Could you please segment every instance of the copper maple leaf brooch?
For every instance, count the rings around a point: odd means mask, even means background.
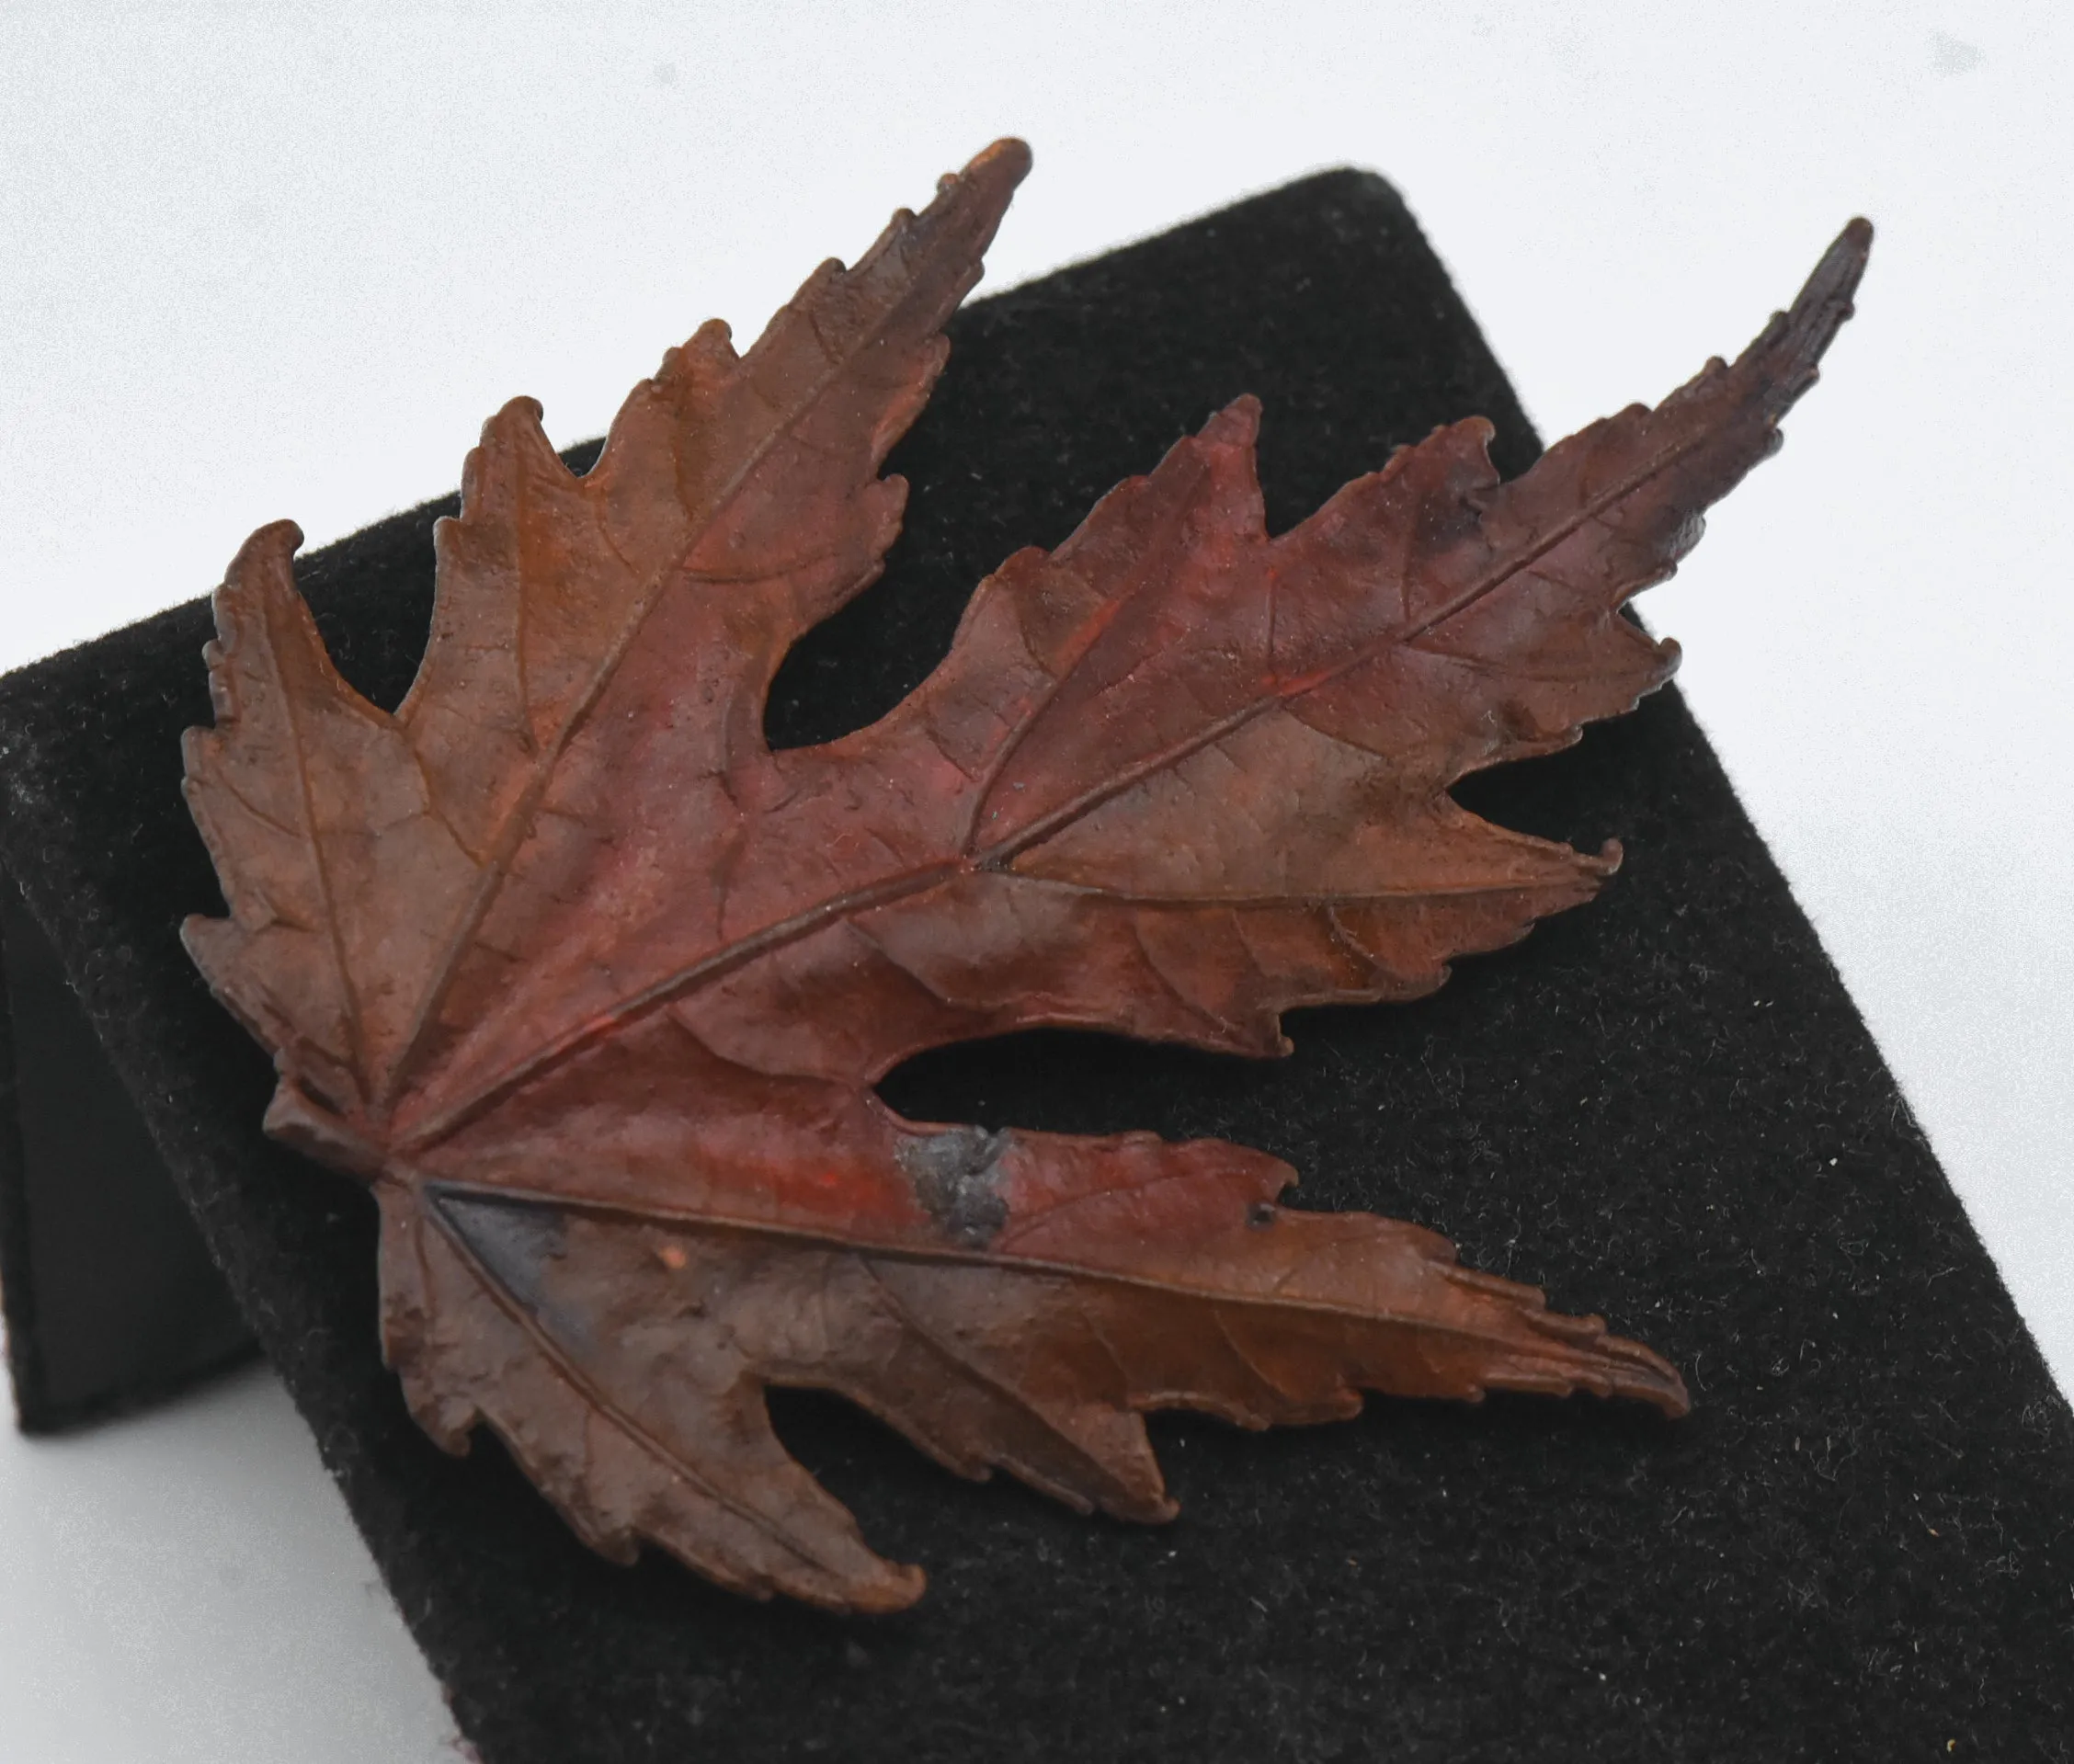
[[[1872,231],[1846,227],[1789,312],[1661,403],[1593,424],[1500,484],[1476,416],[1437,430],[1271,539],[1255,472],[1256,402],[1242,397],[1103,499],[1057,551],[1020,551],[977,587],[942,663],[883,720],[828,744],[773,753],[763,736],[766,691],[790,644],[872,582],[900,526],[906,485],[878,472],[946,362],[944,335],[1030,158],[1013,141],[983,153],[918,216],[902,211],[856,267],[824,264],[745,356],[710,322],[628,398],[592,471],[573,474],[522,398],[492,418],[466,464],[460,517],[438,524],[436,610],[416,684],[391,715],[345,684],[292,583],[293,524],[256,531],[215,594],[214,728],[187,734],[185,793],[219,874],[230,916],[188,921],[184,941],[213,990],[277,1060],[269,1133],[370,1184],[381,1207],[382,1340],[415,1417],[449,1451],[486,1422],[586,1542],[623,1562],[647,1539],[724,1587],[856,1611],[899,1609],[920,1596],[922,1572],[883,1559],[770,1428],[767,1385],[837,1391],[964,1476],[1001,1468],[1077,1508],[1156,1522],[1173,1513],[1142,1416],[1186,1406],[1253,1428],[1350,1417],[1365,1392],[1474,1400],[1487,1389],[1628,1396],[1681,1414],[1681,1379],[1647,1348],[1546,1308],[1540,1291],[1463,1269],[1439,1235],[1379,1216],[1283,1210],[1292,1168],[1242,1145],[911,1122],[873,1085],[917,1051],[1036,1025],[1076,1025],[1257,1057],[1285,1053],[1284,1010],[1428,994],[1455,956],[1511,944],[1540,916],[1590,899],[1617,861],[1501,829],[1459,808],[1448,787],[1471,770],[1561,747],[1665,682],[1678,657],[1619,610],[1694,543],[1704,510],[1764,457],[1850,307]]]

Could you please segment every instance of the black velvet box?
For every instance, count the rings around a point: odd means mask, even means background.
[[[1161,1417],[1153,1429],[1183,1517],[1162,1530],[1080,1519],[1011,1483],[964,1485],[833,1399],[779,1397],[780,1428],[885,1553],[929,1567],[931,1591],[911,1614],[866,1622],[733,1599],[654,1555],[628,1570],[590,1555],[488,1440],[450,1460],[413,1426],[376,1349],[373,1212],[362,1191],[261,1137],[269,1062],[205,992],[175,939],[182,916],[222,905],[179,794],[178,732],[209,720],[200,600],[10,677],[0,688],[0,856],[21,893],[5,910],[12,1052],[0,1083],[0,1262],[22,1420],[51,1427],[152,1394],[237,1353],[246,1326],[286,1381],[469,1738],[490,1764],[684,1758],[1642,1760],[2074,1758],[2074,1422],[1850,1000],[1674,689],[1565,754],[1476,780],[1464,799],[1515,827],[1628,852],[1607,892],[1413,1006],[1300,1014],[1293,1060],[1260,1065],[1087,1036],[1029,1034],[917,1061],[886,1087],[909,1113],[1002,1125],[1229,1136],[1291,1159],[1309,1206],[1373,1208],[1441,1229],[1472,1265],[1545,1285],[1559,1308],[1599,1311],[1681,1365],[1697,1405],[1682,1422],[1591,1400],[1498,1399],[1476,1408],[1375,1401],[1357,1423],[1251,1437],[1201,1417]],[[936,399],[890,463],[914,484],[907,525],[883,581],[800,647],[778,681],[773,738],[819,740],[874,717],[922,677],[979,577],[1019,546],[1061,540],[1099,495],[1239,392],[1265,400],[1262,472],[1276,529],[1444,419],[1487,414],[1508,473],[1539,445],[1446,275],[1386,184],[1344,171],[1317,176],[968,309]],[[386,521],[305,560],[300,577],[344,672],[382,703],[401,698],[427,630],[434,520],[452,499]]]

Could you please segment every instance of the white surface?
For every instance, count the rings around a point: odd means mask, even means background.
[[[1407,194],[1547,435],[1667,389],[1751,334],[1853,211],[1882,229],[1861,304],[1780,458],[1737,493],[1650,619],[1687,645],[1686,689],[1878,1036],[2064,1386],[2074,1374],[2074,790],[2070,306],[2074,15],[2054,6],[1790,7],[1112,5],[701,8],[676,14],[395,14],[7,12],[0,35],[0,666],[206,590],[251,527],[292,513],[317,544],[450,485],[480,421],[518,391],[541,396],[558,442],[598,432],[627,387],[709,313],[749,335],[822,255],[861,250],[886,214],[997,133],[1024,133],[1038,161],[992,257],[997,288],[1323,165],[1380,168]],[[284,1405],[256,1379],[205,1404],[58,1447],[0,1445],[0,1757],[46,1760],[450,1758],[436,1696],[393,1625],[368,1615],[370,1569]]]
[[[311,1437],[272,1373],[254,1367],[185,1402],[70,1438],[33,1440],[0,1427],[0,1760],[22,1764],[456,1764],[446,1706],[319,1461]]]

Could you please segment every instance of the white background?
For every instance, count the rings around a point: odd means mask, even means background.
[[[1023,133],[1038,161],[993,254],[989,287],[1009,285],[1319,166],[1356,163],[1396,181],[1458,281],[1539,426],[1552,438],[1739,347],[1854,211],[1881,227],[1860,307],[1785,449],[1716,513],[1708,540],[1647,611],[1687,647],[1683,685],[1866,1015],[2065,1388],[2074,1371],[2074,809],[2071,595],[2074,14],[2055,6],[1049,6],[1022,4],[456,13],[8,6],[0,16],[0,667],[206,591],[250,528],[293,514],[316,545],[451,485],[480,421],[518,391],[541,396],[558,444],[600,432],[622,393],[709,313],[730,316],[746,340],[820,256],[861,251],[886,216],[997,134]],[[58,1443],[0,1437],[0,1758],[61,1764],[108,1759],[403,1764],[453,1758],[445,1712],[279,1386],[256,1371],[188,1406]]]

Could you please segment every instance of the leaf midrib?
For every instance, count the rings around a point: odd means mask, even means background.
[[[1017,1274],[1124,1287],[1185,1301],[1341,1319],[1351,1317],[1384,1325],[1482,1340],[1503,1340],[1500,1335],[1413,1313],[1365,1308],[1313,1298],[1293,1298],[1281,1292],[1242,1292],[1059,1259],[961,1247],[874,1242],[796,1224],[724,1215],[699,1210],[631,1205],[608,1200],[573,1197],[501,1184],[490,1187],[441,1178],[433,1185],[440,1196],[473,1199],[487,1204],[544,1210],[701,1233],[729,1233],[871,1258],[934,1266],[945,1264],[989,1268]],[[1428,1258],[1428,1267],[1452,1283],[1467,1284],[1502,1278]],[[1521,1318],[1567,1315],[1548,1311],[1544,1294],[1537,1304],[1524,1301],[1517,1306]],[[1379,1215],[1347,1212],[1310,1213],[1285,1208],[1292,1216],[1341,1220]],[[1540,1294],[1538,1288],[1508,1281],[1524,1294]],[[1609,1334],[1596,1339],[1627,1340]]]

